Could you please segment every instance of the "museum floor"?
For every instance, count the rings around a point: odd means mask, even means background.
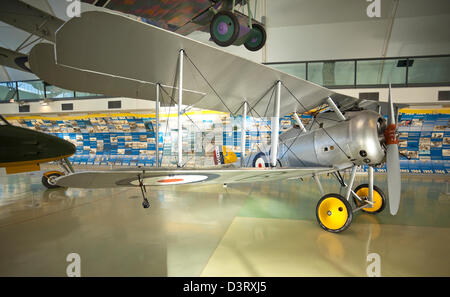
[[[0,276],[66,276],[67,254],[78,253],[81,259],[81,276],[366,276],[375,254],[379,256],[378,262],[382,276],[450,276],[450,197],[448,176],[403,175],[402,204],[396,217],[389,216],[388,206],[380,215],[370,215],[359,212],[354,215],[352,225],[341,234],[328,233],[321,229],[315,219],[315,207],[320,196],[312,180],[233,185],[224,188],[220,186],[185,186],[151,189],[151,209],[142,209],[139,188],[125,188],[89,190],[75,189],[46,190],[41,184],[41,172],[19,174],[1,177],[0,192]],[[330,177],[322,177],[325,192],[339,192],[337,182]],[[375,184],[386,190],[385,175],[376,175]],[[363,183],[365,176],[361,175],[356,182]]]

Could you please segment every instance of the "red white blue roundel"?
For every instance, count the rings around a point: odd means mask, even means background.
[[[147,186],[154,186],[173,185],[177,185],[191,183],[200,182],[205,180],[208,179],[208,175],[174,175],[170,176],[166,176],[148,177],[143,178],[143,184]],[[134,180],[130,182],[132,185],[139,186],[139,180]]]

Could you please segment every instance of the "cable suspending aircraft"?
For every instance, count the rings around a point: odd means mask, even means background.
[[[52,180],[53,186],[85,188],[124,187],[140,187],[145,208],[149,207],[146,187],[187,184],[231,184],[314,177],[322,196],[317,204],[316,216],[321,228],[331,232],[340,232],[348,228],[356,211],[375,213],[382,211],[387,204],[387,197],[374,183],[374,167],[386,163],[387,169],[389,207],[392,215],[397,213],[400,201],[401,181],[394,107],[390,97],[387,104],[349,97],[310,82],[234,55],[183,36],[118,14],[94,11],[85,13],[64,23],[57,31],[54,44],[37,44],[30,52],[30,66],[32,71],[42,79],[59,87],[89,92],[100,92],[106,95],[156,100],[157,129],[159,120],[160,92],[169,95],[172,107],[176,104],[178,113],[177,122],[179,132],[183,130],[181,118],[189,106],[227,112],[233,116],[242,115],[244,132],[247,116],[271,117],[271,143],[257,152],[246,156],[243,149],[241,161],[227,151],[217,151],[216,161],[222,166],[200,169],[186,168],[183,159],[182,132],[177,136],[177,168],[155,168],[142,168],[106,171],[69,172]],[[345,196],[335,193],[324,193],[318,176],[332,173],[345,190]],[[297,125],[280,135],[279,118],[289,113],[296,119]],[[368,165],[368,183],[354,187],[356,171],[359,165]],[[328,111],[315,113],[312,121],[305,127],[297,115],[315,109]],[[376,109],[382,105],[389,108],[388,122]],[[349,181],[344,181],[340,172],[351,169]],[[241,148],[245,148],[245,132],[243,136]],[[352,209],[351,198],[357,206]],[[157,143],[157,161],[159,156]]]

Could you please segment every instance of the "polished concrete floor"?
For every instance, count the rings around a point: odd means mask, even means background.
[[[448,176],[403,175],[402,203],[397,217],[390,216],[387,207],[382,214],[372,215],[359,212],[354,215],[352,225],[341,234],[328,233],[321,229],[315,219],[315,206],[320,197],[316,186],[312,180],[230,185],[226,188],[219,186],[185,186],[150,189],[151,209],[142,209],[139,188],[98,189],[94,190],[72,189],[46,190],[41,184],[41,172],[0,177],[0,276],[65,276],[68,265],[67,254],[76,253],[80,256],[81,276],[364,276],[368,275],[395,276],[450,276],[450,193]],[[333,177],[322,177],[325,192],[339,192],[339,186]],[[385,175],[376,175],[375,184],[386,190]],[[365,176],[360,175],[356,184],[363,183]]]

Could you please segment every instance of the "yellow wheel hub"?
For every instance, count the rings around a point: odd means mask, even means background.
[[[338,198],[332,197],[327,198],[323,199],[318,207],[317,212],[318,218],[321,223],[327,228],[331,230],[338,230],[344,227],[349,217],[348,211],[346,206],[343,201]]]
[[[373,190],[373,204],[371,207],[363,208],[364,211],[369,212],[375,212],[379,210],[382,206],[383,200],[379,192],[374,189]],[[357,195],[363,199],[367,199],[368,200],[369,195],[369,191],[368,187],[363,187],[356,192]],[[361,203],[360,201],[357,202]]]

